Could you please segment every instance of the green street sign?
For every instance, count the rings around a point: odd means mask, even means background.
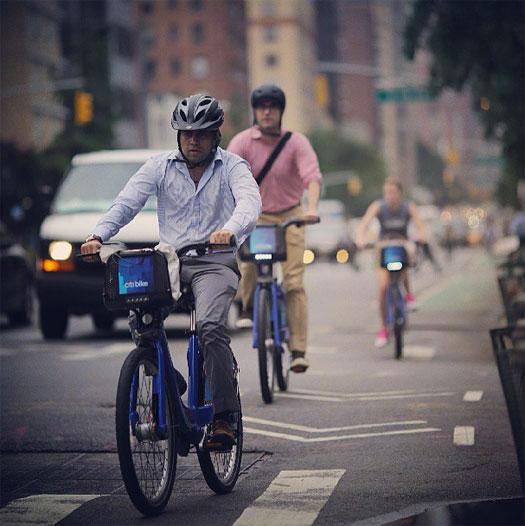
[[[376,89],[376,100],[378,103],[399,102],[426,102],[435,100],[437,97],[429,91],[427,87],[404,86],[388,89]]]

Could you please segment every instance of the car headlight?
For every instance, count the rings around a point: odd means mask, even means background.
[[[336,254],[336,261],[339,263],[343,264],[348,262],[349,258],[349,252],[345,249],[339,249]]]
[[[315,255],[313,251],[308,249],[305,249],[303,255],[303,263],[306,265],[311,264],[315,259]]]
[[[66,241],[54,241],[49,244],[49,254],[51,258],[56,261],[64,261],[68,260],[71,256],[73,248],[72,244]]]

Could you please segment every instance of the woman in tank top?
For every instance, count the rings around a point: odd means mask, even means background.
[[[379,236],[381,240],[392,239],[407,239],[408,226],[411,220],[416,224],[418,235],[418,241],[425,242],[425,226],[418,213],[415,203],[403,199],[403,188],[399,180],[392,178],[387,178],[383,186],[383,198],[375,201],[369,206],[357,229],[356,236],[356,243],[359,249],[366,245],[365,233],[369,225],[374,218],[378,219],[380,226],[380,232]],[[375,344],[378,348],[386,345],[389,336],[386,324],[386,292],[389,280],[388,271],[380,267],[377,269],[379,286],[379,299],[381,326],[376,337]],[[407,272],[403,271],[403,281],[406,291],[406,303],[409,310],[415,310],[415,299],[411,290]]]

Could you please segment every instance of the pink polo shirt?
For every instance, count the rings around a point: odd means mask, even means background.
[[[322,177],[316,154],[308,140],[304,135],[298,132],[292,132],[292,134],[261,184],[260,189],[263,212],[279,212],[290,208],[299,203],[304,192],[310,182],[315,181],[321,182]],[[228,150],[240,156],[250,164],[254,177],[257,177],[280,138],[276,136],[270,144],[266,139],[256,125],[235,135],[228,146]],[[281,136],[287,131],[281,130]]]

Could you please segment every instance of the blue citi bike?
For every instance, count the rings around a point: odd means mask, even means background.
[[[286,229],[292,226],[300,227],[309,224],[319,223],[319,218],[315,220],[291,219],[279,225],[258,225],[241,248],[239,255],[241,260],[255,263],[257,267],[257,281],[254,295],[253,316],[252,347],[258,350],[259,375],[262,399],[267,404],[272,403],[276,383],[281,391],[286,391],[288,386],[289,367],[283,365],[288,348],[289,334],[286,313],[285,292],[278,280],[274,275],[274,263],[287,260],[285,235]]]
[[[187,353],[188,371],[188,384],[174,366],[171,358],[164,326],[164,319],[174,304],[171,292],[167,262],[164,255],[152,249],[120,250],[107,259],[104,289],[104,303],[109,310],[122,311],[131,310],[130,328],[137,347],[128,355],[121,369],[117,390],[115,422],[118,454],[123,481],[132,503],[144,515],[151,516],[160,514],[169,501],[175,479],[178,454],[185,458],[193,449],[196,453],[205,481],[212,490],[219,494],[232,492],[240,473],[243,439],[242,416],[240,412],[234,418],[235,443],[229,451],[215,451],[207,449],[204,442],[209,433],[214,415],[210,387],[205,375],[202,355],[196,331],[195,305],[189,284],[181,284],[180,307],[190,311],[189,338]],[[178,251],[179,256],[201,256],[225,245],[212,245],[204,243],[187,246]],[[241,404],[238,384],[239,370],[234,358],[233,374],[237,387],[237,398]],[[181,397],[188,388],[187,403]]]
[[[380,248],[380,259],[381,267],[386,269],[389,274],[389,282],[386,294],[386,320],[389,333],[394,335],[394,355],[396,359],[402,358],[403,348],[404,333],[407,323],[407,311],[404,296],[401,289],[401,278],[409,265],[408,253],[403,243],[398,240],[392,240],[390,241],[382,241],[379,246]]]

